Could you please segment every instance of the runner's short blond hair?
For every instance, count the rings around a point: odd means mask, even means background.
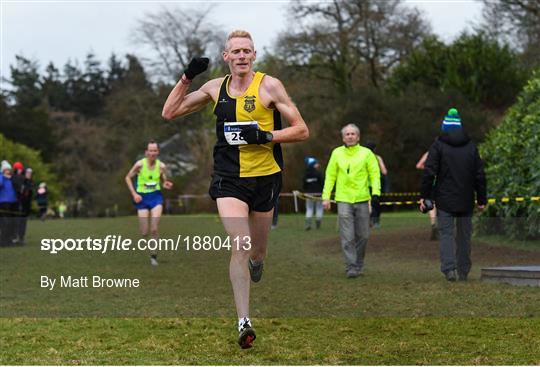
[[[229,41],[233,38],[246,38],[250,40],[252,45],[252,48],[254,48],[254,43],[250,33],[244,30],[236,30],[234,31],[233,31],[229,34],[225,43],[225,50],[228,50],[229,45]]]

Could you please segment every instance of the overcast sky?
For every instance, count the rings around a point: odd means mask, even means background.
[[[16,53],[37,60],[42,68],[51,61],[60,69],[69,59],[82,61],[90,50],[94,52],[100,61],[105,62],[112,52],[121,55],[132,53],[141,56],[129,36],[138,21],[145,13],[158,11],[163,7],[191,7],[203,4],[212,3],[211,21],[222,28],[226,33],[234,29],[246,29],[252,33],[259,53],[266,47],[270,47],[277,34],[288,27],[294,27],[294,24],[287,24],[286,11],[287,1],[171,1],[165,2],[145,1],[51,1],[0,0],[1,16],[1,47],[0,69],[2,77],[9,77],[9,65],[14,63]],[[434,31],[446,41],[450,41],[465,28],[469,28],[472,23],[480,20],[482,4],[480,0],[409,0],[408,3],[421,9],[429,20]]]

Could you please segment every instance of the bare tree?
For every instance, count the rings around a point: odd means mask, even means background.
[[[362,66],[367,67],[369,80],[377,87],[390,68],[412,51],[430,32],[430,28],[417,9],[411,9],[402,5],[399,0],[378,1],[374,0],[337,0],[315,3],[296,0],[290,4],[291,20],[297,24],[298,31],[280,34],[279,50],[287,62],[307,69],[316,77],[333,81],[342,95],[351,91],[353,74]]]
[[[144,18],[139,20],[132,34],[132,40],[137,44],[149,47],[153,52],[156,58],[145,61],[156,76],[170,80],[177,80],[192,58],[204,55],[216,59],[223,46],[223,34],[217,31],[215,25],[210,24],[208,18],[210,11],[210,7],[203,9],[185,9],[177,8],[171,9],[163,8],[155,13],[147,13]]]
[[[484,22],[481,27],[486,33],[499,40],[509,44],[523,53],[525,61],[531,66],[538,65],[540,58],[540,2],[537,0],[484,0],[483,18]]]

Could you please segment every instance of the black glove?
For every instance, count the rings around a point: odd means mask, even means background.
[[[432,210],[433,210],[434,206],[433,202],[429,199],[425,198],[427,199],[424,199],[424,210],[422,210],[422,213],[426,213]]]
[[[372,207],[376,207],[379,206],[380,202],[380,198],[379,195],[372,195],[371,199],[371,203]]]
[[[265,131],[259,129],[253,126],[250,126],[245,128],[241,131],[240,136],[243,139],[249,144],[264,144],[272,141],[273,137],[272,133]]]
[[[191,80],[196,76],[202,73],[207,70],[209,62],[209,58],[203,57],[201,58],[193,58],[190,62],[187,68],[184,72],[184,75],[185,73],[187,79]]]

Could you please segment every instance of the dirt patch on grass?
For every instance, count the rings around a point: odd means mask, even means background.
[[[388,255],[395,258],[419,259],[420,260],[425,259],[429,260],[438,259],[439,253],[439,241],[429,241],[430,232],[428,227],[425,229],[409,229],[396,232],[383,232],[373,231],[368,243],[367,252]],[[540,264],[540,251],[527,251],[515,249],[508,247],[492,246],[483,242],[473,240],[471,257],[474,262],[487,262],[495,266],[499,265],[536,264]],[[318,255],[329,254],[337,254],[341,253],[340,238],[336,236],[335,238],[322,240],[315,243],[314,250]]]

